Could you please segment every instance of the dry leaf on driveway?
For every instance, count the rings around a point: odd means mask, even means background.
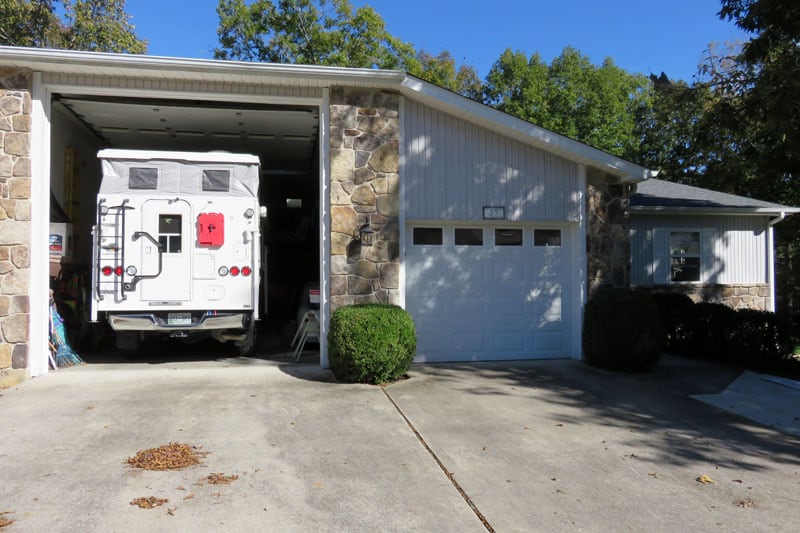
[[[151,509],[163,505],[170,500],[166,499],[158,498],[154,496],[144,497],[137,498],[131,501],[129,505],[134,505],[139,507],[143,509]]]

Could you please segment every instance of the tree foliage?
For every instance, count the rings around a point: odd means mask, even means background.
[[[220,20],[218,31],[219,45],[213,54],[219,59],[383,69],[399,69],[470,97],[480,93],[480,81],[473,68],[465,66],[456,68],[454,58],[446,51],[435,56],[423,51],[417,51],[412,44],[405,42],[389,33],[381,16],[370,5],[354,8],[348,0],[256,0],[248,4],[243,0],[219,0],[217,10]]]
[[[639,126],[642,142],[639,161],[648,166],[661,169],[661,178],[794,206],[800,205],[800,34],[800,3],[790,0],[721,0],[720,17],[731,21],[751,35],[748,41],[740,45],[710,45],[699,71],[699,78],[691,85],[662,78],[654,79],[653,104],[642,117]],[[793,216],[775,227],[778,309],[800,315],[800,217]]]
[[[593,65],[588,57],[571,47],[566,47],[549,65],[537,54],[527,57],[524,53],[505,50],[487,75],[484,91],[486,102],[504,111],[561,134],[622,157],[632,157],[640,143],[635,134],[636,117],[649,105],[649,83],[644,76],[631,74],[616,66],[609,57],[600,66]]]
[[[129,16],[125,11],[125,0],[0,0],[0,44],[7,45],[140,54],[146,52],[147,42],[137,37]]]

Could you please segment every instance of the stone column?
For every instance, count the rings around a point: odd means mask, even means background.
[[[27,71],[0,69],[0,389],[11,386],[28,377],[29,305],[30,200],[31,168],[30,162],[31,96],[31,73]]]
[[[393,92],[348,88],[333,88],[331,92],[330,134],[331,255],[331,272],[330,297],[332,309],[356,303],[378,302],[398,304],[399,297],[399,95]],[[366,226],[373,231],[374,243],[370,246],[362,245],[358,237],[360,229]]]
[[[626,287],[630,285],[630,255],[629,198],[635,191],[635,186],[620,183],[617,179],[589,168],[587,172],[587,283],[589,296],[600,287],[608,285]]]

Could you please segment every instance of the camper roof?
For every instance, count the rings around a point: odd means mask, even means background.
[[[103,149],[98,152],[98,158],[103,159],[132,160],[162,160],[184,162],[215,163],[242,164],[259,164],[259,160],[258,156],[247,154],[242,154],[223,152],[191,152],[144,150],[112,149]]]

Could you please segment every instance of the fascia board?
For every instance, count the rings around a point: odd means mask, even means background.
[[[752,216],[788,215],[800,213],[800,208],[791,207],[769,208],[745,208],[723,207],[716,208],[706,207],[687,207],[665,206],[629,206],[629,211],[636,214],[645,215],[681,214],[706,215],[729,215]]]
[[[12,63],[35,70],[82,73],[86,67],[103,70],[108,69],[110,74],[120,74],[126,72],[137,77],[149,72],[164,72],[173,75],[204,75],[213,74],[239,77],[246,76],[280,77],[318,81],[319,87],[339,83],[368,83],[380,85],[397,85],[406,74],[400,71],[321,66],[230,61],[123,54],[15,47],[0,47],[0,63]]]

